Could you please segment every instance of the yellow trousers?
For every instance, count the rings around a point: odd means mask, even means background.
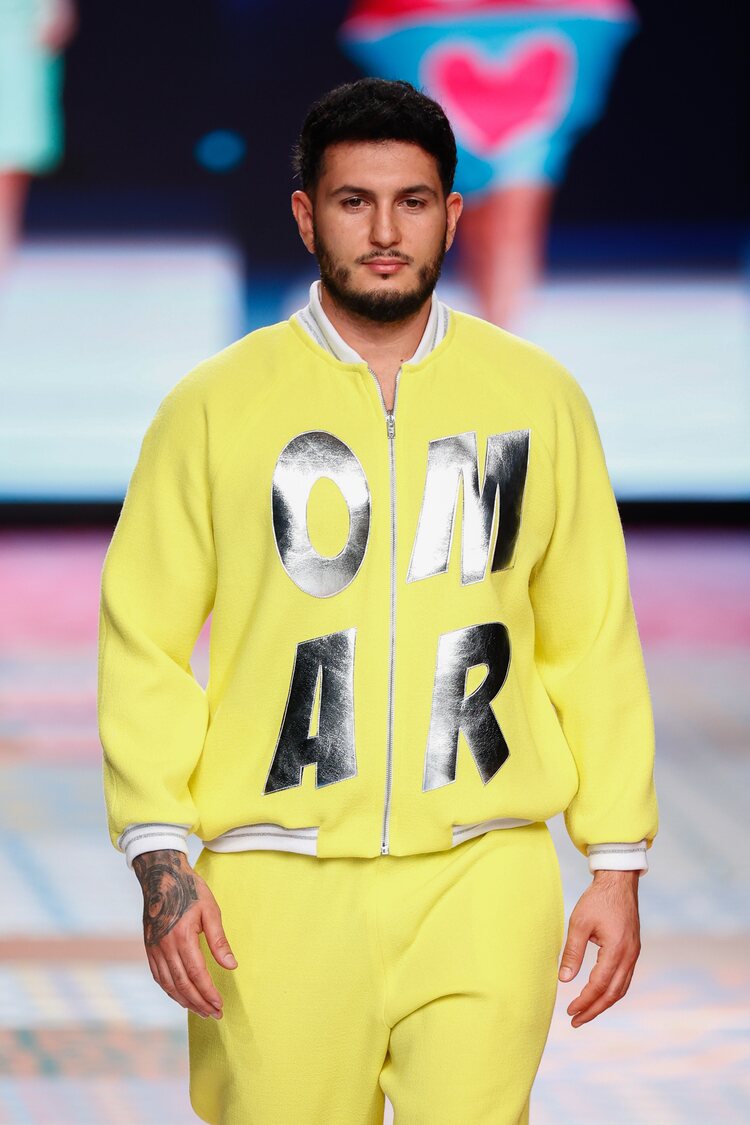
[[[382,1125],[386,1094],[394,1108],[394,1125],[527,1125],[531,1089],[548,1035],[556,993],[558,964],[564,937],[564,904],[557,854],[547,824],[541,823],[490,831],[446,851],[402,857],[327,858],[270,850],[218,853],[203,848],[194,867],[210,887],[221,909],[224,928],[239,965],[232,971],[216,964],[201,933],[201,949],[224,1004],[221,1021],[188,1013],[191,1104],[200,1118],[215,1125]]]

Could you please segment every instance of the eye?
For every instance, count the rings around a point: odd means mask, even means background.
[[[363,201],[362,197],[350,197],[344,201],[344,205],[346,206],[353,203],[357,202],[361,203]],[[353,207],[354,210],[363,209],[360,207]]]
[[[418,206],[414,207],[409,206],[407,209],[415,210],[419,209],[424,206],[424,201],[420,199],[414,198],[409,198],[404,201],[408,204],[415,204]]]

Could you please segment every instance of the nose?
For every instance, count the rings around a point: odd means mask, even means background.
[[[400,232],[392,210],[387,204],[379,204],[373,208],[373,214],[371,230],[371,241],[378,247],[387,248],[400,241]]]

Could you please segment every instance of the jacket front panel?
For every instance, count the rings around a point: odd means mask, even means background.
[[[529,574],[549,538],[554,515],[551,457],[531,421],[534,412],[509,380],[498,379],[493,362],[469,353],[465,370],[451,335],[427,362],[401,369],[391,427],[375,377],[366,365],[342,365],[301,346],[297,363],[263,376],[278,388],[244,418],[214,477],[212,503],[218,579],[211,634],[210,725],[191,787],[195,793],[221,793],[221,800],[201,801],[200,836],[210,840],[233,827],[256,823],[318,828],[316,854],[405,854],[451,847],[454,827],[499,816],[542,820],[560,808],[575,789],[575,767],[533,664],[533,618],[527,592]],[[474,714],[459,714],[465,687],[448,699],[451,668],[439,666],[438,651],[452,636],[475,647],[465,656],[466,696],[478,689],[489,667],[494,688]],[[467,521],[468,503],[486,522]],[[507,553],[492,568],[495,543]],[[432,557],[443,546],[442,566]]]
[[[246,412],[231,448],[217,470],[212,499],[218,578],[211,628],[209,698],[211,720],[191,788],[213,799],[200,802],[199,836],[209,840],[235,826],[261,822],[289,827],[325,826],[322,835],[338,854],[376,854],[385,777],[384,746],[387,738],[390,562],[390,471],[385,418],[376,382],[366,367],[332,363],[302,346],[294,334],[275,369],[272,356],[264,364],[262,379],[273,387],[256,410]]]
[[[103,570],[100,621],[99,710],[110,837],[114,845],[130,823],[169,822],[230,846],[254,832],[254,846],[288,846],[323,856],[405,854],[449,848],[482,822],[527,823],[565,811],[567,828],[580,851],[600,840],[653,838],[656,828],[652,716],[628,586],[621,528],[591,410],[575,380],[542,349],[469,315],[452,312],[446,336],[425,358],[400,370],[392,417],[387,414],[376,378],[365,363],[344,363],[323,350],[293,319],[253,333],[199,366],[168,395],[146,436]],[[210,611],[210,679],[205,693],[191,675],[190,651]]]
[[[577,788],[576,766],[534,663],[534,616],[529,594],[529,579],[551,536],[555,518],[554,468],[544,434],[544,410],[536,407],[542,393],[497,370],[503,356],[455,347],[450,362],[402,372],[396,397],[395,432],[397,550],[394,794],[390,817],[390,851],[400,854],[451,846],[451,827],[498,816],[544,820],[566,806]]]

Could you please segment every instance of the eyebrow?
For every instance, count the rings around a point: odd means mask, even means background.
[[[437,198],[438,193],[429,184],[417,184],[400,189],[396,194],[412,194],[425,193]],[[346,184],[336,189],[329,194],[335,196],[343,193],[359,195],[373,195],[372,191],[369,189]]]

